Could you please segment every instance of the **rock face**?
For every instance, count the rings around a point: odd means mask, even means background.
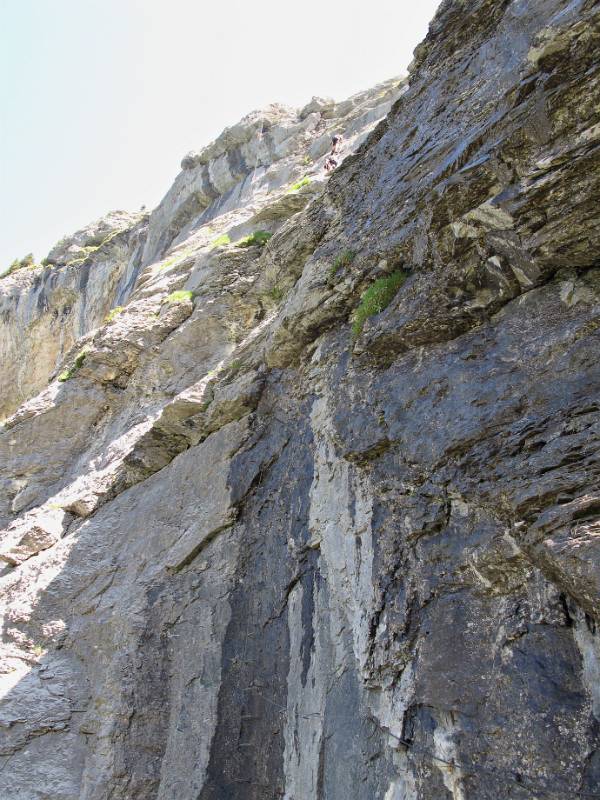
[[[0,374],[0,420],[15,412],[17,407],[42,389],[76,343],[91,330],[101,325],[110,309],[126,301],[131,293],[140,263],[147,222],[143,215],[129,215],[122,212],[114,212],[70,237],[66,237],[54,247],[46,259],[48,265],[43,269],[25,270],[0,279],[0,350],[3,368]]]
[[[3,278],[2,353],[8,371],[42,362],[34,381],[1,387],[8,418],[0,432],[0,547],[3,614],[0,796],[28,800],[240,800],[282,797],[288,800],[474,800],[593,797],[600,793],[600,517],[599,462],[600,162],[600,4],[591,0],[445,0],[417,52],[407,89],[395,81],[340,104],[316,97],[300,113],[276,107],[251,115],[201,152],[185,157],[182,172],[150,219],[136,219],[86,258],[96,279],[92,305],[76,289],[86,264],[65,266],[58,258],[45,272]],[[68,325],[50,324],[59,285],[75,294],[80,323],[65,346],[41,344],[29,331],[42,324],[55,343]],[[406,278],[393,298],[353,336],[351,322],[364,291],[401,273]],[[321,167],[333,132],[344,134],[343,162],[328,180]],[[260,229],[273,234],[264,247],[245,237]],[[88,246],[84,235],[57,252]]]

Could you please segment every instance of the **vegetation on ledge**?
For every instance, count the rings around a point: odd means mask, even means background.
[[[118,229],[112,232],[107,236],[97,245],[84,246],[80,248],[78,255],[66,263],[66,267],[81,265],[97,252],[99,251],[109,243],[117,236],[123,232],[126,228]]]
[[[39,266],[35,261],[33,254],[30,253],[21,259],[15,259],[10,265],[8,269],[3,273],[1,277],[5,277],[23,269],[34,269]]]
[[[258,230],[236,242],[236,246],[241,247],[261,246],[262,247],[266,245],[266,244],[273,234],[267,231],[262,230]]]
[[[105,324],[112,322],[123,310],[124,306],[116,306],[108,312],[104,319]]]
[[[360,303],[353,313],[352,332],[356,338],[360,335],[368,318],[380,313],[388,306],[406,279],[406,275],[403,271],[397,270],[389,275],[378,279],[363,293]]]
[[[231,242],[230,238],[228,234],[223,234],[214,240],[211,244],[211,249],[218,248],[216,247],[226,246],[230,244]]]
[[[351,264],[355,257],[354,251],[347,249],[341,252],[336,258],[330,268],[328,275],[328,283],[332,283],[335,276],[339,270],[348,266]]]
[[[296,192],[305,186],[311,183],[311,179],[307,176],[305,176],[299,181],[295,183],[288,189],[288,193]]]
[[[273,302],[278,303],[284,298],[285,294],[284,288],[276,284],[269,289],[266,294]]]
[[[83,364],[87,355],[87,349],[84,349],[79,352],[71,366],[63,371],[58,377],[58,381],[65,382],[71,379],[81,367]]]
[[[166,298],[165,302],[170,304],[174,304],[188,302],[192,302],[194,296],[192,291],[188,290],[177,290],[172,293]]]

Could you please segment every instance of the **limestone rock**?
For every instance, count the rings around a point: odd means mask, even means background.
[[[333,98],[323,98],[314,96],[309,103],[304,106],[299,113],[300,119],[304,119],[311,114],[318,113],[322,116],[327,116],[333,109],[335,105],[335,102]]]
[[[142,214],[134,214],[123,211],[113,211],[70,236],[66,236],[53,247],[46,258],[46,262],[50,264],[67,264],[70,260],[85,259],[91,252],[96,250],[110,239],[120,232],[128,230],[138,223],[143,216]]]
[[[94,247],[94,226],[57,250],[55,267],[1,279],[0,351],[6,366],[0,396],[5,422],[0,428],[0,728],[0,796],[28,800],[264,800],[408,800],[594,797],[600,785],[600,526],[599,211],[600,6],[591,0],[516,2],[444,0],[415,56],[409,84],[397,78],[339,103],[315,100],[300,111],[274,106],[249,115],[182,163],[182,171],[150,219],[113,219],[111,230],[129,225],[77,266],[63,263],[70,247]],[[344,136],[341,164],[329,177],[322,161],[335,131]]]
[[[49,512],[36,514],[8,527],[2,538],[0,553],[0,559],[13,566],[17,565],[56,544],[65,530],[65,512],[61,509]]]
[[[52,265],[32,271],[23,270],[0,280],[0,351],[4,368],[0,373],[0,421],[9,416],[23,403],[42,390],[81,338],[104,322],[111,309],[122,306],[128,299],[136,279],[147,222],[138,215],[115,212],[59,243],[51,252]]]

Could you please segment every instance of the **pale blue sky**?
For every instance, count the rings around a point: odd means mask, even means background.
[[[371,0],[281,2],[237,0],[0,0],[0,271],[12,260],[33,251],[39,261],[57,239],[113,209],[138,210],[142,204],[154,208],[173,180],[185,152],[201,147],[249,111],[277,101],[300,107],[316,94],[342,98],[404,71],[437,6],[439,0],[423,0],[419,2]]]

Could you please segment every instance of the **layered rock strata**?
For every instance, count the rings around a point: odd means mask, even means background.
[[[316,99],[299,113],[274,107],[245,119],[202,152],[185,157],[182,172],[158,208],[85,257],[99,267],[95,300],[68,342],[38,356],[46,367],[16,395],[2,389],[8,417],[0,432],[2,652],[1,796],[29,799],[141,800],[344,799],[408,800],[594,797],[600,786],[599,438],[600,156],[600,4],[591,0],[445,0],[415,56],[408,88],[392,82],[342,104]],[[62,265],[58,257],[44,273],[3,278],[4,325],[47,325],[42,310],[19,317],[19,306],[52,284],[76,286],[78,264]],[[359,329],[351,324],[366,289],[402,275],[397,294]],[[347,157],[328,180],[322,163],[333,132],[344,132]],[[4,358],[36,359],[41,347],[24,335],[17,351],[2,343]],[[262,246],[248,236],[259,229],[273,234]]]

